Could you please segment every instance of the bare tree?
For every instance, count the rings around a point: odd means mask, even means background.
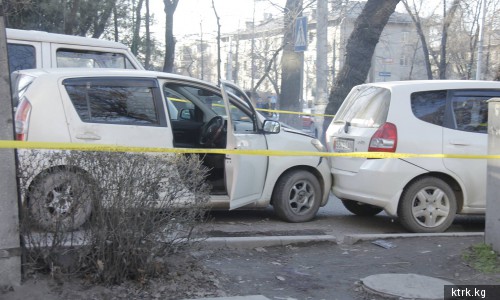
[[[164,0],[164,10],[166,15],[165,24],[165,59],[163,69],[164,72],[172,73],[173,71],[175,51],[175,39],[173,35],[173,17],[178,4],[179,0]]]
[[[376,46],[380,38],[381,34],[391,15],[394,12],[399,0],[388,0],[384,1],[374,0],[368,0],[361,13],[356,20],[353,30],[347,42],[345,63],[337,77],[330,93],[329,102],[324,113],[331,115],[335,114],[350,90],[356,85],[364,83],[371,67],[371,60]],[[325,118],[323,126],[323,132],[325,132],[331,122],[332,118]]]
[[[136,54],[137,57],[140,40],[140,31],[142,20],[142,9],[144,0],[140,0],[135,8],[135,18],[133,34],[132,42],[131,47],[131,51],[135,56]]]
[[[283,51],[281,63],[282,69],[281,85],[280,106],[281,109],[291,111],[300,111],[301,88],[304,52],[294,52],[294,43],[293,39],[294,35],[294,23],[297,17],[301,16],[302,12],[303,0],[287,0],[285,10],[285,19],[284,26],[285,30],[284,35],[284,42],[285,46]],[[300,121],[298,116],[289,114],[280,115],[280,120],[287,124],[298,127]]]
[[[441,44],[439,64],[439,79],[446,79],[447,59],[446,55],[448,36],[448,30],[450,26],[461,0],[454,0],[451,6],[448,11],[446,4],[446,0],[443,0],[443,17],[444,19],[442,27],[442,33]]]
[[[146,19],[145,21],[146,39],[145,62],[145,67],[146,69],[150,69],[151,51],[151,39],[150,24],[151,20],[150,11],[150,5],[149,0],[146,0],[145,4],[146,8]]]
[[[418,36],[419,36],[424,58],[424,61],[428,79],[433,79],[431,67],[430,57],[428,45],[424,31],[422,27],[422,22],[420,16],[420,11],[422,8],[423,0],[417,8],[416,1],[413,1],[413,4],[411,8],[407,0],[402,0],[402,1],[416,28]]]

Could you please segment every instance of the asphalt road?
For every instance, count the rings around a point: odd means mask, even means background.
[[[300,235],[327,234],[336,236],[338,240],[342,240],[345,234],[374,234],[407,233],[396,218],[392,218],[388,216],[383,212],[376,216],[372,217],[360,217],[352,214],[345,209],[338,198],[331,196],[329,202],[325,207],[321,208],[315,220],[305,223],[289,223],[279,220],[274,214],[272,209],[243,211],[239,210],[235,211],[215,211],[210,213],[211,222],[205,229],[209,236],[247,236],[270,235]],[[458,216],[448,232],[484,232],[485,220],[485,216]]]

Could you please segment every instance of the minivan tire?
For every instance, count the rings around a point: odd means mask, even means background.
[[[41,175],[41,177],[36,179],[31,186],[28,196],[28,205],[29,213],[33,223],[39,227],[46,230],[55,230],[72,231],[81,227],[90,217],[92,210],[93,199],[95,194],[95,185],[91,179],[87,176],[78,172],[74,172],[66,169],[62,169]]]
[[[318,179],[310,172],[302,170],[295,170],[284,174],[278,181],[273,193],[272,200],[275,212],[279,218],[285,221],[294,223],[311,221],[314,218],[320,206],[322,196],[321,193],[321,188]]]
[[[423,177],[410,184],[402,194],[398,210],[398,214],[401,224],[408,230],[412,232],[427,233],[433,233],[444,232],[452,223],[455,217],[457,209],[457,203],[455,194],[450,186],[444,180],[434,177]]]
[[[383,208],[382,208],[368,204],[367,204],[352,200],[341,199],[342,202],[345,208],[352,213],[359,216],[369,217],[370,216],[374,216],[378,214],[383,211]]]

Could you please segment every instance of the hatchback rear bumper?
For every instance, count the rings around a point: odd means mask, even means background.
[[[332,167],[331,171],[334,177],[332,189],[333,194],[341,199],[353,200],[383,208],[390,216],[396,216],[400,197],[405,186],[415,177],[425,173],[425,170],[400,159],[367,159],[361,166],[357,172],[346,171]]]

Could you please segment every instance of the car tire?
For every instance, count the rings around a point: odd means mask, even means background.
[[[29,191],[28,198],[28,205],[29,213],[33,223],[39,227],[46,230],[55,230],[72,231],[81,227],[89,218],[91,214],[93,201],[96,187],[93,181],[87,175],[80,173],[64,169],[49,173],[44,174],[33,182]]]
[[[362,203],[357,201],[341,199],[342,202],[345,208],[352,213],[358,216],[362,216],[366,217],[370,216],[374,216],[383,211],[383,209],[379,207],[368,204]]]
[[[279,180],[274,190],[272,198],[275,212],[279,218],[288,222],[296,223],[309,221],[313,219],[319,209],[322,197],[321,192],[321,188],[318,179],[310,172],[302,170],[296,170],[284,174]]]
[[[435,177],[424,177],[412,183],[406,188],[401,197],[398,209],[398,215],[401,223],[405,228],[411,232],[428,233],[433,233],[444,232],[452,223],[456,214],[457,208],[457,203],[455,194],[450,186],[444,181]]]

